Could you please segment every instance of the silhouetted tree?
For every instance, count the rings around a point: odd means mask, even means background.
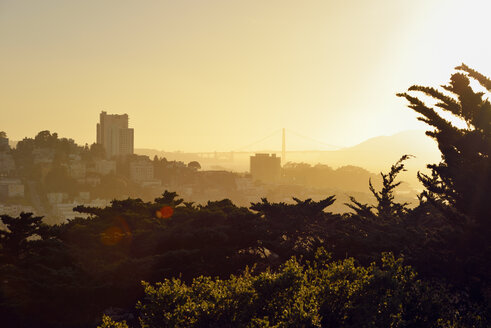
[[[187,166],[192,169],[197,170],[201,169],[201,166],[199,162],[195,161],[190,161],[192,162],[189,162]]]
[[[377,218],[392,221],[401,219],[408,211],[407,207],[408,203],[399,203],[395,201],[394,191],[401,183],[401,181],[397,182],[395,181],[398,174],[405,170],[403,162],[411,157],[409,155],[404,155],[392,166],[390,172],[386,174],[380,173],[382,180],[382,187],[381,191],[376,191],[370,178],[369,183],[369,189],[377,201],[377,206],[372,206],[367,204],[363,204],[357,201],[354,197],[350,197],[351,203],[345,204],[352,209],[360,216],[367,218]],[[376,214],[371,210],[376,209]]]
[[[105,150],[102,144],[93,143],[90,147],[90,152],[93,158],[98,158],[100,159],[105,158]]]
[[[0,215],[1,222],[6,226],[6,230],[0,230],[0,243],[1,247],[0,251],[4,258],[14,259],[18,258],[23,251],[27,250],[30,238],[42,236],[43,228],[42,217],[33,216],[33,213],[26,213],[22,212],[18,217],[12,217],[8,215]]]
[[[175,192],[171,192],[167,190],[165,190],[163,194],[159,197],[155,199],[155,203],[156,203],[162,206],[170,206],[174,207],[180,205],[184,200],[180,198],[178,198],[178,194]]]
[[[491,102],[485,97],[486,93],[473,91],[469,77],[473,79],[491,93],[491,80],[463,64],[455,68],[465,73],[459,72],[453,74],[448,85],[442,86],[446,93],[434,88],[414,85],[408,91],[418,91],[437,100],[436,104],[432,106],[425,104],[422,100],[407,93],[402,93],[397,95],[408,99],[410,108],[422,115],[418,118],[435,129],[425,133],[433,138],[437,141],[442,155],[442,161],[438,164],[427,165],[432,170],[432,175],[419,174],[419,178],[427,190],[423,195],[428,199],[436,204],[449,205],[471,218],[480,226],[490,227],[491,201],[490,203],[491,185]],[[442,110],[461,120],[466,124],[466,128],[459,128],[439,114],[438,110]]]
[[[436,251],[432,262],[441,262],[442,272],[448,272],[452,280],[466,286],[476,298],[487,297],[489,302],[491,293],[482,291],[491,290],[491,262],[491,245],[489,237],[491,232],[491,104],[488,97],[491,90],[491,80],[463,64],[455,68],[460,71],[453,74],[448,85],[443,85],[444,92],[434,88],[421,86],[411,86],[408,91],[418,91],[437,100],[434,105],[428,105],[418,98],[405,93],[397,95],[408,99],[410,108],[422,115],[418,118],[435,129],[425,133],[436,140],[442,155],[441,163],[428,165],[431,175],[419,173],[418,177],[426,189],[421,196],[422,203],[420,207],[424,209],[425,202],[431,204],[440,211],[450,224],[450,232],[443,236],[443,245]],[[440,114],[440,109],[465,123],[465,128],[459,128]],[[487,92],[477,92],[472,89],[470,77],[478,82]]]

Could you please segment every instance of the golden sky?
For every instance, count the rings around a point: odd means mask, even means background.
[[[396,94],[413,84],[438,85],[446,82],[454,67],[462,62],[491,76],[491,1],[415,0],[175,0],[171,1],[87,0],[0,0],[0,127],[14,140],[34,135],[41,130],[49,130],[83,143],[95,142],[95,127],[101,109],[111,113],[129,113],[131,127],[135,128],[135,147],[190,151],[236,150],[283,127],[330,144],[345,146],[357,143],[371,137],[424,127]],[[279,148],[280,138],[273,143]]]

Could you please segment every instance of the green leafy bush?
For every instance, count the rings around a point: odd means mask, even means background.
[[[464,295],[451,292],[447,286],[425,282],[419,279],[411,267],[403,265],[403,260],[388,253],[383,254],[379,265],[358,266],[353,258],[340,261],[330,261],[328,256],[322,249],[317,252],[315,261],[302,264],[294,258],[286,262],[276,272],[268,271],[255,274],[249,270],[238,276],[233,275],[226,280],[201,276],[187,284],[176,278],[168,279],[156,284],[143,283],[146,295],[138,304],[141,326],[145,328],[170,327],[431,327],[484,326],[479,315],[479,309],[471,304]]]

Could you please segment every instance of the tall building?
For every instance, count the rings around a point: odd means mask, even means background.
[[[260,180],[264,182],[278,182],[280,178],[281,170],[281,158],[276,156],[276,154],[256,154],[250,157],[250,171],[251,175],[254,180]]]
[[[134,154],[134,131],[132,128],[128,128],[128,123],[129,119],[127,114],[118,115],[116,114],[108,114],[103,110],[100,115],[100,121],[97,125],[97,143],[102,144],[106,152],[106,156],[108,159],[114,156]]]

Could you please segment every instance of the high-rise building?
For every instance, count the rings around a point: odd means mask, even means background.
[[[251,175],[254,180],[260,180],[264,182],[278,182],[280,178],[281,170],[281,158],[276,156],[276,154],[256,154],[250,157],[250,171]]]
[[[127,114],[118,115],[116,114],[108,114],[103,110],[100,115],[100,121],[97,125],[97,143],[102,144],[105,150],[107,159],[112,157],[112,156],[127,155],[133,154],[134,148],[134,131],[132,128],[128,128],[128,123],[129,119]]]

